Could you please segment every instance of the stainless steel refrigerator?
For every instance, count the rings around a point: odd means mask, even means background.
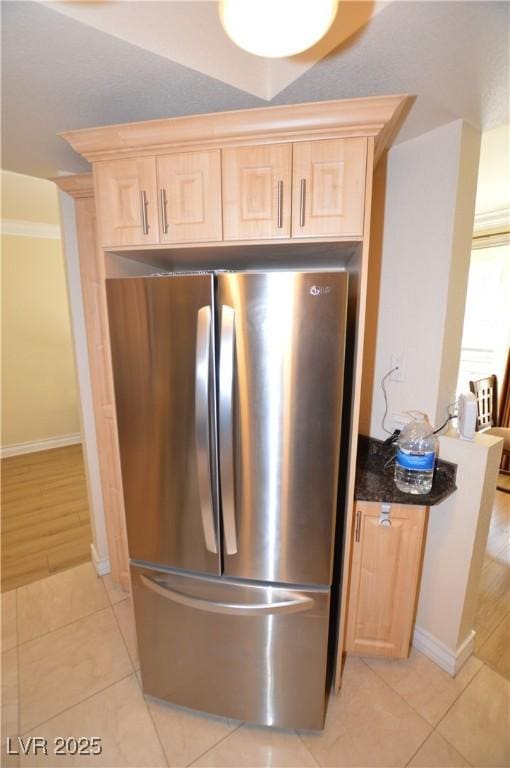
[[[343,272],[278,271],[248,272],[191,273],[107,280],[107,292],[119,438],[136,624],[144,692],[184,706],[237,719],[275,726],[322,729],[327,696],[328,635],[339,461],[348,275]]]

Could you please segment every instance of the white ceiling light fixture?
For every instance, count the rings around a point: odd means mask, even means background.
[[[270,58],[279,58],[292,56],[309,48],[324,36],[332,24],[337,12],[338,0],[219,0],[219,10],[221,22],[227,34],[233,42],[241,48],[255,55]]]

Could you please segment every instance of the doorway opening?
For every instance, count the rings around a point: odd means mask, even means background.
[[[82,445],[79,402],[60,227],[57,191],[51,182],[2,170],[2,375],[1,504],[2,554],[1,591],[6,592],[91,559],[91,526]]]

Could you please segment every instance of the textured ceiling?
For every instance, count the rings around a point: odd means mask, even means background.
[[[259,97],[269,100],[309,69],[318,61],[365,25],[390,2],[367,0],[340,3],[336,17],[328,33],[315,45],[302,54],[288,58],[267,59],[255,56],[236,46],[226,34],[220,22],[217,2],[213,0],[188,0],[177,2],[102,2],[49,2],[43,3],[56,11],[153,53],[198,71]]]
[[[82,170],[88,166],[55,133],[84,127],[178,115],[308,101],[405,92],[416,95],[416,101],[397,140],[404,140],[460,117],[483,130],[509,121],[509,4],[505,2],[391,2],[367,24],[269,100],[264,99],[71,18],[44,4],[2,1],[2,108],[3,168],[39,176]],[[146,3],[128,3],[142,10]]]

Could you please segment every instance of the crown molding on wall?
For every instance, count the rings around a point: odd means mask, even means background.
[[[2,235],[9,235],[36,238],[39,239],[46,239],[61,240],[61,231],[60,226],[39,222],[35,222],[26,220],[12,219],[1,219],[1,231]]]
[[[501,232],[505,232],[510,230],[510,207],[506,207],[500,209],[489,211],[480,212],[475,214],[474,227],[474,236],[476,237],[478,232],[483,233],[489,231],[498,230]]]
[[[503,208],[490,211],[486,211],[475,214],[472,249],[477,249],[491,247],[506,244],[510,242],[510,207]]]

